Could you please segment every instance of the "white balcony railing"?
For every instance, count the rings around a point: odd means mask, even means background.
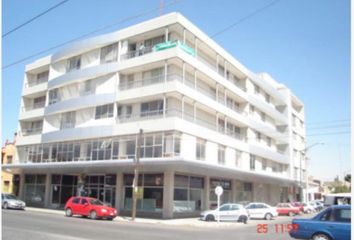
[[[37,102],[39,103],[35,103],[27,106],[22,107],[22,112],[25,112],[37,109],[44,108],[45,106],[45,102]]]

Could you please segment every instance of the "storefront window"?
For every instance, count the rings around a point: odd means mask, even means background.
[[[34,175],[26,174],[25,177],[24,194],[25,192],[25,201],[28,206],[43,207],[44,205],[45,187],[46,175]]]
[[[162,211],[163,205],[163,174],[140,174],[138,184],[139,188],[138,188],[137,211],[153,211],[158,212]],[[133,196],[132,191],[132,186],[134,175],[132,174],[124,174],[125,195],[124,208],[130,211],[132,204],[132,200]]]
[[[173,212],[186,212],[201,211],[202,197],[204,185],[203,178],[199,177],[188,176],[182,175],[175,175],[174,184],[174,203]]]
[[[221,204],[231,202],[231,180],[219,179],[210,179],[210,184],[209,203],[209,208],[213,209],[217,207],[217,197],[215,193],[215,189],[217,186],[221,186],[223,189],[223,193],[220,197]]]

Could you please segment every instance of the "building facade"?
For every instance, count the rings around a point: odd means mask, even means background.
[[[19,122],[19,135],[17,145],[17,157],[13,163],[3,166],[20,175],[20,196],[30,205],[52,208],[62,208],[69,196],[80,194],[96,197],[116,207],[121,214],[128,214],[131,208],[133,171],[139,130],[144,132],[140,150],[140,165],[138,215],[168,218],[193,215],[216,204],[215,186],[221,185],[224,189],[222,202],[263,201],[271,204],[299,197],[299,186],[303,184],[306,174],[306,167],[301,161],[301,150],[305,147],[304,107],[300,100],[285,86],[276,82],[266,73],[256,74],[250,71],[179,13],[171,13],[118,31],[77,42],[47,57],[38,60],[26,66]]]
[[[2,170],[1,178],[2,180],[2,193],[5,193],[18,194],[19,186],[18,177],[16,174],[15,176],[10,172],[12,171],[6,171]],[[2,151],[1,160],[2,165],[11,165],[13,162],[15,158],[16,150],[15,146],[16,142],[16,135],[18,134],[15,134],[13,142],[6,140],[4,147],[2,147]]]

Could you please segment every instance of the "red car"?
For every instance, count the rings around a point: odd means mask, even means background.
[[[279,203],[276,207],[279,215],[287,215],[292,216],[296,214],[300,214],[300,208],[294,206],[289,203]]]
[[[105,205],[100,201],[98,199],[87,197],[71,197],[67,202],[65,205],[65,214],[67,217],[71,217],[73,215],[89,216],[92,219],[105,218],[111,220],[113,220],[117,215],[117,210],[111,207]]]
[[[304,213],[304,205],[302,203],[298,202],[295,202],[291,203],[294,207],[298,207],[302,213],[303,211]]]

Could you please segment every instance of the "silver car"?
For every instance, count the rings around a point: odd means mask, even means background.
[[[15,209],[20,209],[24,210],[26,206],[25,202],[22,201],[18,199],[15,195],[11,194],[6,194],[2,193],[2,208],[6,209],[10,208]]]
[[[200,214],[200,218],[201,220],[210,221],[214,221],[218,219],[218,216],[221,221],[233,220],[245,223],[246,224],[249,217],[248,214],[247,210],[241,205],[240,204],[236,204],[228,203],[229,204],[224,204],[219,207],[219,210],[218,208],[214,210],[205,211]]]

